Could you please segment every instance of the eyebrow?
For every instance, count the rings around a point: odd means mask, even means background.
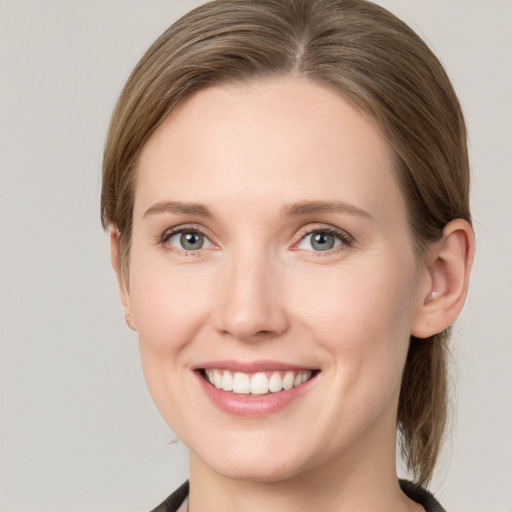
[[[148,217],[146,216],[162,213],[171,213],[185,215],[193,215],[205,217],[213,217],[212,211],[206,206],[199,203],[171,201],[163,201],[153,205],[144,213],[143,218]]]
[[[321,213],[341,213],[363,217],[375,223],[374,217],[366,211],[353,205],[338,201],[301,201],[299,202],[283,206],[281,213],[282,216],[293,217]]]
[[[283,206],[281,211],[281,215],[287,217],[295,217],[320,213],[341,213],[363,217],[375,222],[374,217],[364,210],[352,205],[338,201],[302,201]],[[206,206],[200,203],[172,201],[163,201],[153,205],[144,213],[143,217],[163,213],[171,213],[185,215],[194,215],[211,218],[213,217],[212,211]]]

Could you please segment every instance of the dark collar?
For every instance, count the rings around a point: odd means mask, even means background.
[[[399,482],[402,490],[409,498],[421,505],[425,508],[426,512],[446,512],[445,510],[439,503],[432,494],[423,488],[418,485],[406,480],[400,480]]]
[[[446,512],[445,510],[434,497],[431,493],[419,486],[407,480],[400,480],[399,482],[402,490],[409,498],[421,505],[425,508],[426,512]],[[187,497],[189,493],[189,482],[186,481],[162,503],[151,512],[175,512]]]

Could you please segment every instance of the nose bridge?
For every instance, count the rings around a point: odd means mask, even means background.
[[[233,251],[225,258],[223,277],[225,282],[219,282],[217,286],[219,295],[216,307],[216,328],[224,333],[228,333],[238,339],[247,341],[264,337],[271,337],[280,334],[286,330],[287,322],[285,309],[281,299],[280,287],[282,278],[278,270],[277,260],[263,248],[257,248],[245,246]]]

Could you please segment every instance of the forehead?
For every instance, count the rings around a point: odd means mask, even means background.
[[[379,216],[387,198],[394,209],[404,207],[394,172],[392,154],[376,122],[361,113],[335,91],[303,79],[295,78],[281,78],[248,84],[216,86],[201,90],[185,99],[154,133],[141,152],[138,169],[135,206],[135,211],[153,202],[174,199],[206,203],[219,202],[212,207],[229,204],[234,208],[241,206],[246,208],[264,198],[267,205],[278,203],[306,200],[344,200],[361,207],[370,208]],[[237,205],[235,200],[243,197],[242,205]]]

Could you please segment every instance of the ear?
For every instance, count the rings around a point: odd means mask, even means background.
[[[117,278],[119,291],[123,309],[125,321],[130,328],[135,331],[137,330],[133,319],[131,303],[127,283],[122,271],[121,262],[120,251],[119,232],[115,226],[111,225],[109,228],[111,251],[111,260],[113,268]]]
[[[461,311],[467,295],[470,271],[472,266],[475,249],[474,233],[469,223],[461,219],[457,219],[448,223],[444,228],[442,238],[431,246],[429,257],[429,264],[427,277],[418,308],[411,329],[411,334],[418,338],[426,338],[441,332],[453,324]]]

